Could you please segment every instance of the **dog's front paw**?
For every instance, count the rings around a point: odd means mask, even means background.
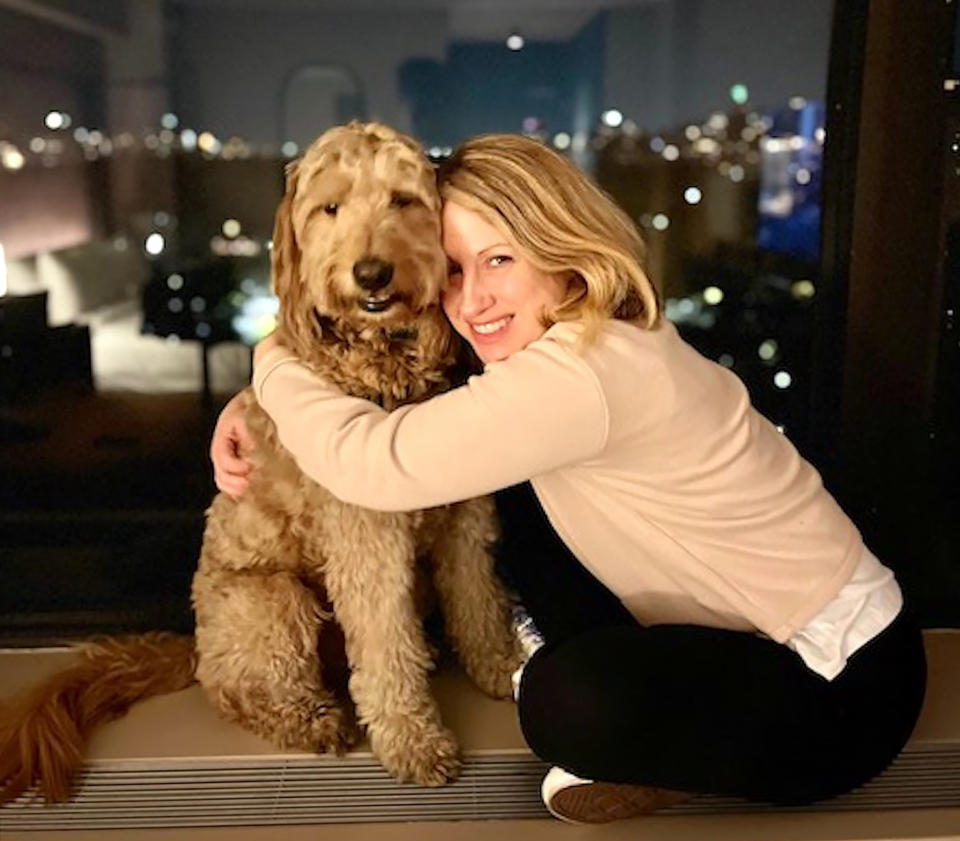
[[[342,707],[337,706],[327,708],[313,719],[310,726],[312,746],[314,751],[318,753],[333,753],[339,756],[346,754],[360,740],[360,731],[353,717],[347,714]]]
[[[459,754],[459,747],[452,733],[444,728],[440,728],[428,734],[422,740],[416,751],[405,759],[405,764],[409,769],[409,777],[412,781],[424,786],[440,786],[451,782],[458,777],[461,769],[461,762]]]
[[[459,774],[461,766],[458,743],[450,731],[436,722],[407,718],[381,728],[371,728],[370,738],[372,748],[388,771],[400,781],[411,781],[424,786],[441,786],[453,781]]]

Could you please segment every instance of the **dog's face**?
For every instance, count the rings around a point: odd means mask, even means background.
[[[298,322],[314,314],[359,329],[368,326],[398,329],[412,324],[427,307],[436,307],[446,272],[446,260],[441,247],[439,200],[432,166],[414,141],[382,125],[354,123],[329,130],[310,146],[303,158],[289,169],[286,194],[277,213],[274,235],[273,270],[275,289],[281,301],[281,321],[286,329],[302,337],[312,332],[298,329]]]

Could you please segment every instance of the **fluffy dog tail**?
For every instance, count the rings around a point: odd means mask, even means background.
[[[195,659],[193,637],[155,632],[141,635],[106,639],[80,647],[78,661],[0,708],[0,803],[12,800],[35,786],[47,803],[65,801],[70,795],[74,776],[81,764],[87,739],[96,726],[124,715],[134,703],[149,697],[186,688],[194,681]]]

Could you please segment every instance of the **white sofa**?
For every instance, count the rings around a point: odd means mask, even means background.
[[[52,326],[74,323],[89,325],[94,386],[99,391],[130,391],[155,393],[198,392],[202,390],[202,344],[142,334],[143,314],[141,306],[142,291],[150,276],[150,265],[138,246],[121,236],[113,240],[95,242],[22,260],[7,262],[8,294],[28,294],[44,290],[48,293],[48,323]],[[240,342],[223,342],[209,348],[210,384],[212,392],[231,394],[250,382],[250,350]]]

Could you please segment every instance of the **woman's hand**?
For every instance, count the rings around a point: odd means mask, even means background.
[[[235,499],[241,496],[249,486],[249,476],[252,466],[241,454],[254,448],[254,444],[245,421],[243,407],[240,395],[236,395],[226,405],[219,415],[211,443],[210,454],[214,469],[214,479],[218,489]]]

